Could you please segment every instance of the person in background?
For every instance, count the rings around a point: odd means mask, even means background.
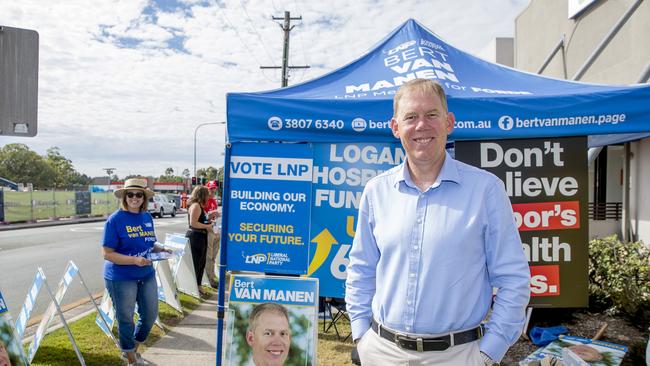
[[[212,230],[212,221],[208,216],[206,208],[209,198],[209,190],[203,186],[196,186],[192,192],[188,202],[189,239],[195,273],[196,277],[197,285],[201,294],[206,295],[201,288],[202,277],[206,264],[206,260],[208,232]]]
[[[455,118],[448,110],[444,90],[438,83],[427,79],[416,79],[403,84],[394,96],[394,114],[390,124],[394,136],[399,139],[406,153],[406,159],[403,163],[371,179],[365,187],[360,201],[357,227],[351,251],[346,283],[346,302],[351,321],[352,335],[363,365],[490,365],[501,360],[507,350],[520,336],[525,319],[525,308],[528,303],[530,273],[513,216],[511,205],[502,182],[493,174],[455,160],[445,150],[447,137],[453,130]],[[484,330],[481,323],[491,308],[492,312]],[[493,288],[498,289],[493,304]]]
[[[219,228],[213,226],[213,228],[207,231],[207,246],[205,271],[211,287],[218,288],[219,282],[215,272],[215,268],[218,252],[219,254],[220,232]],[[218,184],[216,180],[212,181],[209,181],[206,185],[209,191],[209,198],[205,208],[208,214],[210,220],[215,221],[220,215],[218,211],[218,203],[216,197],[216,193],[218,188]]]
[[[249,316],[249,325],[246,335],[246,341],[252,349],[252,356],[254,365],[259,366],[279,366],[284,364],[289,354],[291,343],[291,332],[289,324],[289,318],[287,309],[282,305],[274,303],[263,303],[254,307]]]
[[[125,181],[124,187],[117,190],[113,193],[120,201],[120,209],[111,214],[105,224],[102,245],[104,260],[104,276],[106,287],[112,299],[118,325],[118,336],[121,350],[129,365],[144,365],[144,362],[137,352],[139,344],[145,341],[158,315],[158,294],[154,268],[147,256],[150,252],[171,251],[157,245],[152,216],[147,211],[148,200],[155,193],[148,189],[146,179],[132,178]],[[138,320],[136,325],[133,321],[136,302],[138,307]]]

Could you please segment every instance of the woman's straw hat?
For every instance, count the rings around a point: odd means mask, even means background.
[[[115,190],[114,195],[121,200],[124,194],[128,190],[137,190],[142,191],[147,199],[153,196],[154,192],[150,190],[147,186],[147,180],[140,178],[132,178],[126,180],[123,188]]]

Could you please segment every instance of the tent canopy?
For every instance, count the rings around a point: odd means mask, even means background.
[[[451,46],[412,18],[394,30],[366,54],[349,64],[328,74],[301,84],[271,91],[252,93],[228,93],[227,98],[228,133],[230,141],[342,142],[367,141],[395,141],[388,126],[392,113],[393,95],[400,85],[415,78],[435,79],[446,89],[449,110],[455,114],[457,121],[450,140],[462,140],[524,138],[594,135],[617,135],[610,137],[604,136],[589,140],[598,145],[635,139],[647,136],[650,131],[650,85],[615,86],[581,83],[545,77],[494,64],[471,55]]]

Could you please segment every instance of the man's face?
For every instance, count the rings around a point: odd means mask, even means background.
[[[215,194],[217,190],[216,188],[210,188],[209,191],[210,198],[214,198]]]
[[[288,355],[291,341],[290,331],[288,321],[284,315],[273,312],[264,312],[258,317],[256,327],[251,331],[247,331],[246,336],[247,343],[253,348],[253,360],[256,366],[270,366],[283,365]]]
[[[391,128],[395,137],[399,138],[406,152],[408,159],[412,164],[423,165],[434,163],[444,159],[447,136],[453,131],[454,117],[453,113],[446,112],[438,94],[429,95],[418,91],[409,91],[401,97],[395,116],[391,121]]]

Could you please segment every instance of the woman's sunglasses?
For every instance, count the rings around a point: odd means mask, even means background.
[[[141,192],[127,192],[126,195],[129,198],[138,197],[136,198],[141,198],[145,195]]]

